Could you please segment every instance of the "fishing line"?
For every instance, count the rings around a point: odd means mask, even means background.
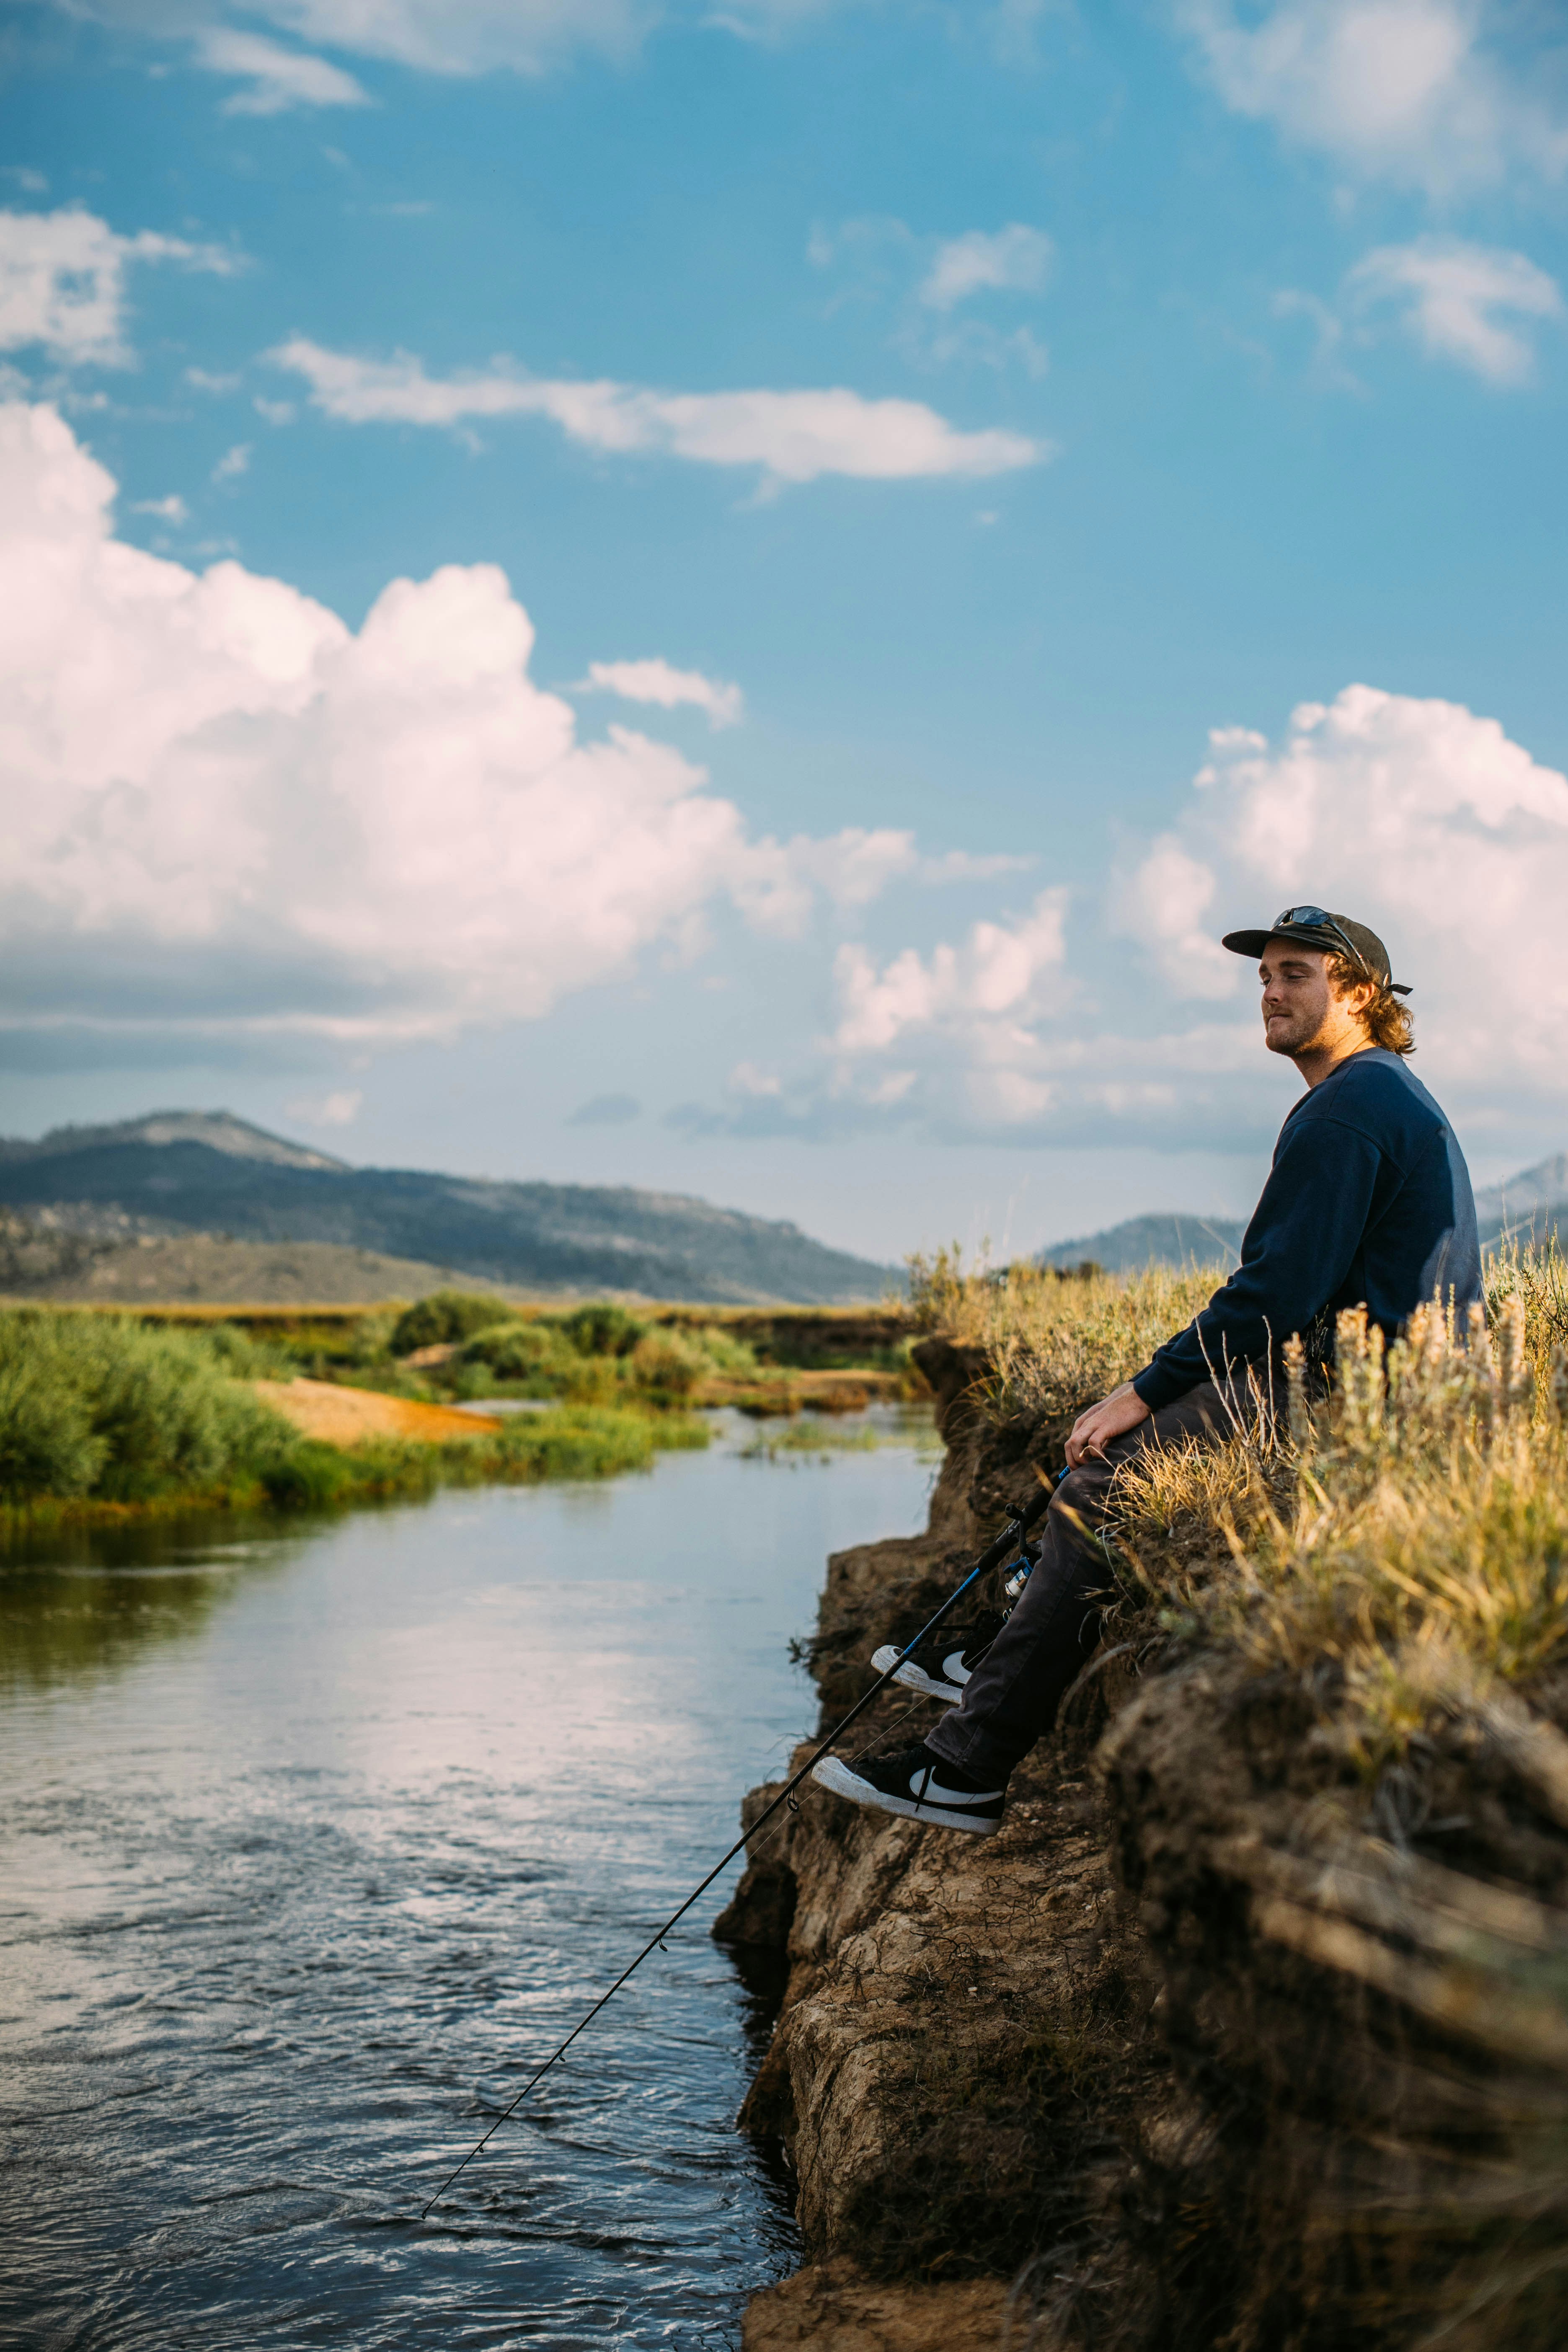
[[[421,2222],[547,2073],[563,2059],[570,2047],[738,1854],[757,1843],[757,1832],[787,1804],[793,1806],[794,1793],[816,1764],[892,1681],[900,1666],[939,1625],[963,1595],[980,1578],[1002,1563],[1016,1543],[1019,1545],[1049,1504],[1054,1481],[1047,1480],[1022,1510],[1012,1515],[1004,1531],[990,1544],[964,1578],[889,1667],[816,1748],[805,1765],[790,1778],[751,1826],[726,1853],[531,2076],[420,2211]]]

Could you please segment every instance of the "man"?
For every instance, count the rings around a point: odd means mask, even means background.
[[[1466,1165],[1443,1111],[1408,1070],[1412,1025],[1383,943],[1366,926],[1313,905],[1296,905],[1268,929],[1228,933],[1225,948],[1259,961],[1265,1045],[1294,1061],[1309,1090],[1288,1115],[1236,1271],[1191,1325],[1162,1346],[1146,1367],[1079,1417],[1066,1444],[1068,1469],[1051,1503],[1038,1559],[1018,1601],[988,1646],[957,1650],[948,1635],[900,1668],[900,1681],[957,1702],[917,1747],[883,1759],[822,1761],[814,1777],[850,1801],[925,1822],[984,1835],[1001,1823],[1009,1771],[1053,1723],[1059,1699],[1096,1646],[1106,1570],[1094,1536],[1106,1519],[1115,1470],[1150,1446],[1215,1442],[1255,1412],[1271,1387],[1284,1341],[1300,1333],[1312,1362],[1331,1363],[1336,1314],[1362,1304],[1391,1340],[1417,1304],[1438,1296],[1462,1318],[1483,1292],[1474,1205]]]

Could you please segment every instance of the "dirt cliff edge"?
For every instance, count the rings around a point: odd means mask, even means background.
[[[1344,2347],[1555,2346],[1568,2319],[1568,1746],[1555,1689],[1454,1727],[1374,1789],[1352,1784],[1321,1723],[1327,1699],[1209,1657],[1138,1675],[1114,1641],[1070,1692],[1058,1729],[1017,1774],[1003,1831],[975,1842],[858,1811],[811,1785],[752,1861],[714,1935],[787,1956],[787,1989],[742,2124],[781,2143],[794,2168],[807,2269],[752,2301],[746,2349],[1100,2346],[1117,2352],[1344,2352]],[[948,1448],[925,1537],[858,1548],[830,1559],[810,1662],[830,1721],[868,1687],[876,1641],[914,1629],[1058,1449],[1069,1417],[994,1419],[978,1394],[984,1360],[937,1339],[919,1350]],[[864,1745],[917,1734],[935,1709],[883,1697],[863,1725]],[[747,1799],[749,1822],[774,1790]]]

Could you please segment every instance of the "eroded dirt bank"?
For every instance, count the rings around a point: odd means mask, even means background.
[[[784,2143],[795,2169],[807,2268],[752,2304],[747,2352],[1099,2346],[1122,2352],[1342,2352],[1342,2347],[1556,2346],[1568,2336],[1568,1686],[1546,1684],[1421,1740],[1379,1776],[1352,1775],[1326,1727],[1334,1695],[1149,1643],[1157,1629],[1121,1622],[1068,1699],[1058,1734],[1024,1768],[1001,1833],[973,1841],[860,1812],[809,1785],[785,1829],[759,1853],[714,1933],[789,1958],[779,2022],[741,2120]],[[991,1423],[971,1401],[980,1358],[932,1340],[921,1349],[949,1449],[925,1538],[862,1547],[830,1561],[812,1661],[829,1721],[868,1685],[870,1649],[916,1626],[1060,1445],[1066,1421]],[[867,1733],[912,1738],[935,1710],[886,1697]]]

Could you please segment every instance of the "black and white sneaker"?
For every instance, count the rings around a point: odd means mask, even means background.
[[[1006,1784],[990,1788],[940,1758],[922,1743],[893,1755],[848,1762],[837,1757],[826,1757],[813,1767],[813,1779],[850,1801],[923,1823],[986,1836],[1002,1824]]]
[[[943,1628],[915,1648],[892,1676],[897,1684],[951,1705],[958,1704],[973,1672],[1005,1621],[1005,1612],[988,1612],[959,1628]],[[889,1642],[874,1651],[870,1663],[879,1673],[885,1673],[900,1661],[900,1646]]]

